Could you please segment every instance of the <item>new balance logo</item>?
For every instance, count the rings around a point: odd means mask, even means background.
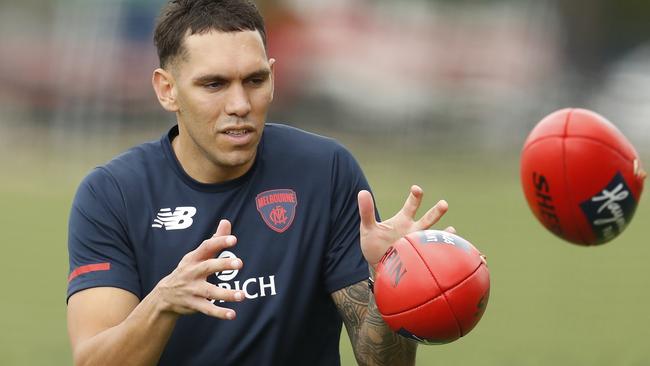
[[[164,208],[159,211],[151,227],[156,228],[164,228],[167,230],[176,230],[185,229],[191,226],[193,222],[192,218],[196,213],[197,211],[195,207],[176,207],[173,213],[170,208]]]

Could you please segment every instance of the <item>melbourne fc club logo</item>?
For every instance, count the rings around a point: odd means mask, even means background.
[[[260,193],[256,197],[256,206],[264,221],[271,229],[279,233],[286,231],[291,225],[294,219],[297,202],[297,197],[295,191],[288,189],[277,189]]]

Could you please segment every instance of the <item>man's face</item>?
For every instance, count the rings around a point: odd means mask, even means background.
[[[268,60],[261,36],[257,31],[225,32],[212,31],[207,33],[190,35],[185,38],[184,45],[187,52],[184,57],[179,57],[172,66],[172,72],[175,82],[175,94],[180,134],[178,144],[174,146],[178,154],[191,158],[200,169],[207,168],[215,171],[221,180],[235,178],[245,173],[253,164],[258,144],[261,138],[268,109],[273,97],[272,67],[275,60]]]

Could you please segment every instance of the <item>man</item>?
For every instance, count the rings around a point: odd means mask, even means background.
[[[162,11],[154,34],[161,66],[153,72],[152,83],[161,106],[176,115],[177,124],[159,141],[141,144],[91,172],[79,186],[71,212],[69,230],[70,271],[68,293],[68,326],[75,364],[152,365],[339,365],[338,343],[343,320],[359,364],[414,364],[416,345],[390,331],[380,317],[366,280],[392,242],[408,232],[429,228],[447,211],[447,204],[442,200],[417,221],[413,219],[422,199],[422,189],[413,186],[402,210],[390,219],[378,224],[368,185],[354,158],[335,141],[281,125],[264,123],[273,94],[273,67],[276,60],[267,57],[264,24],[254,4],[244,0],[179,0],[168,3]]]

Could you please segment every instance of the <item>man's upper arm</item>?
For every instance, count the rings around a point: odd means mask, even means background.
[[[130,292],[122,289],[110,287],[96,287],[80,291],[72,295],[68,300],[67,315],[68,330],[72,348],[74,352],[79,343],[90,338],[103,331],[119,324],[129,315],[138,304],[139,300],[137,296]]]
[[[107,287],[120,288],[131,292],[137,296],[142,297],[142,293],[136,260],[135,250],[131,242],[126,223],[126,207],[117,181],[104,169],[95,169],[79,184],[70,212],[68,234],[69,270],[67,298],[79,292],[90,288]]]

